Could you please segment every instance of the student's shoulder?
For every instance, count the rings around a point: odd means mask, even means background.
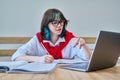
[[[37,36],[35,35],[31,37],[29,41],[33,41],[31,42],[37,41]]]
[[[40,32],[36,32],[36,34],[30,39],[37,39],[37,36],[40,35]]]

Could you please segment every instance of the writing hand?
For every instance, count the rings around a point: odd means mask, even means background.
[[[53,56],[49,55],[43,55],[45,56],[38,57],[37,62],[46,63],[52,63],[54,60]]]
[[[47,63],[52,63],[54,60],[53,56],[51,55],[45,55],[44,62]]]

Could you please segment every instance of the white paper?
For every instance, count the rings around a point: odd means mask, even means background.
[[[0,66],[4,66],[9,67],[10,70],[17,67],[28,63],[27,61],[10,61],[8,62],[0,62]]]
[[[21,73],[47,73],[51,71],[56,67],[57,63],[45,63],[35,62],[29,63],[25,61],[13,61],[11,62],[0,62],[0,66],[5,66],[9,67],[9,71],[7,71],[5,72],[12,73],[10,72]]]
[[[25,65],[21,66],[18,67],[10,71],[11,72],[17,72],[30,73],[47,73],[52,71],[55,67],[57,63],[44,63],[36,62],[32,62],[34,63],[29,63]]]

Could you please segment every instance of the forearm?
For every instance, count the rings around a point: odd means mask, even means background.
[[[33,56],[23,55],[18,57],[14,60],[17,61],[22,61],[20,60],[31,62],[39,62],[46,63],[50,63],[54,61],[54,58],[50,55],[38,56]]]
[[[88,46],[86,44],[81,47],[84,51],[86,58],[89,60],[92,53]]]
[[[23,55],[18,57],[14,60],[17,61],[21,61],[21,60],[30,62],[34,62],[38,61],[40,57],[36,56],[31,56]]]

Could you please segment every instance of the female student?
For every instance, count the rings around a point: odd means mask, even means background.
[[[41,24],[41,32],[36,33],[36,35],[28,42],[24,45],[19,48],[12,56],[12,60],[15,61],[25,60],[29,62],[41,62],[50,63],[54,61],[54,59],[72,59],[76,57],[76,56],[80,58],[82,60],[89,60],[91,53],[91,52],[87,45],[86,44],[84,39],[75,37],[72,33],[67,30],[66,29],[67,24],[68,22],[66,18],[64,16],[62,12],[57,9],[48,9],[44,14]]]

